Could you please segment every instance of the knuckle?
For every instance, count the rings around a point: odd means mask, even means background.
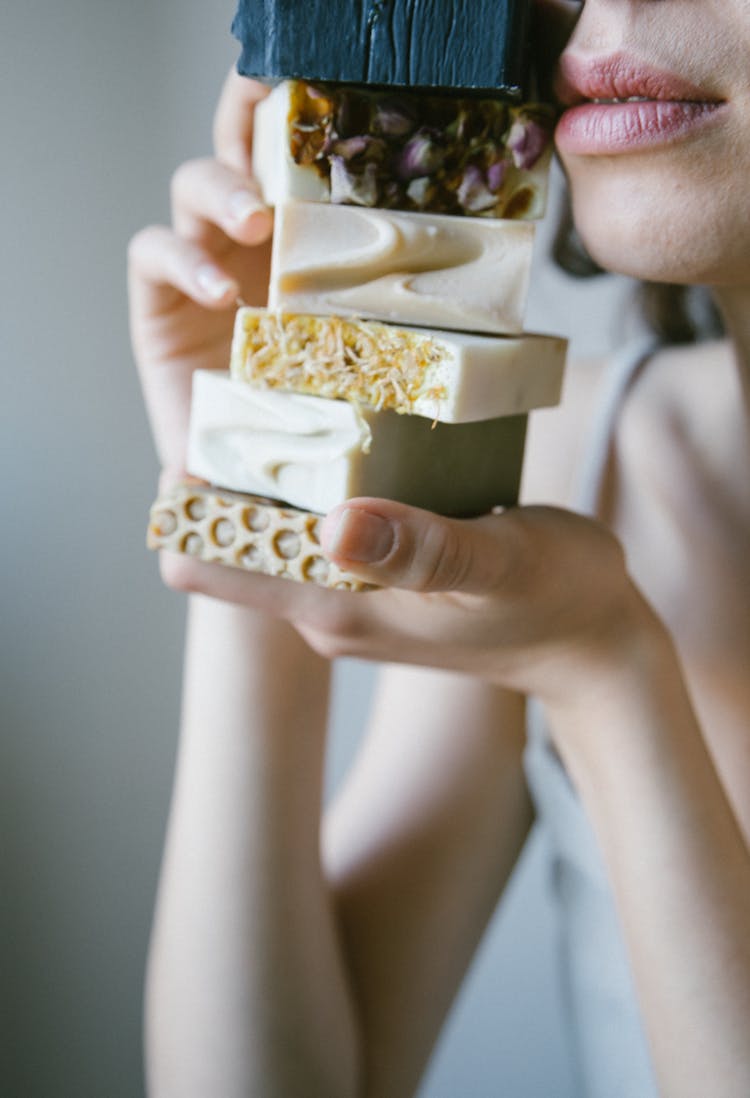
[[[150,225],[142,228],[135,233],[128,242],[127,251],[128,268],[133,269],[138,269],[146,255],[151,252],[155,244],[160,238],[163,232],[163,227],[156,225]]]
[[[421,538],[414,539],[407,550],[406,571],[410,586],[419,591],[445,591],[461,587],[471,568],[472,553],[469,539],[462,537],[457,527],[449,523],[428,526]]]
[[[191,190],[195,185],[197,178],[204,172],[206,164],[211,162],[206,158],[193,158],[180,164],[173,173],[170,183],[170,191],[173,202],[179,201],[183,195]]]
[[[314,619],[299,628],[304,629],[304,637],[317,653],[327,659],[335,659],[354,654],[359,648],[359,643],[363,635],[363,624],[355,607],[351,605],[352,600],[347,597],[340,599],[335,597],[335,593],[330,593],[334,596],[326,601],[327,605],[317,607]]]
[[[187,555],[171,552],[161,551],[159,564],[162,581],[169,589],[179,593],[194,594],[205,593],[205,570],[198,561]]]
[[[322,629],[329,635],[347,641],[356,639],[361,634],[361,628],[358,617],[350,603],[350,599],[331,599],[331,605],[319,613],[319,619]]]
[[[436,555],[434,571],[432,577],[433,585],[449,590],[462,588],[465,583],[467,576],[471,574],[473,557],[471,540],[467,537],[463,537],[458,527],[450,525],[444,528],[440,553]]]
[[[334,660],[346,657],[349,653],[348,647],[342,639],[316,630],[304,630],[304,638],[313,650],[321,657],[328,660]]]

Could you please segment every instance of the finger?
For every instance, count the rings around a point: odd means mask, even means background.
[[[321,529],[321,544],[327,555],[343,568],[378,584],[422,592],[455,591],[466,593],[486,593],[500,586],[507,571],[507,557],[495,529],[498,516],[489,516],[475,520],[459,520],[446,518],[390,501],[364,498],[349,501],[332,511],[325,519]]]
[[[173,221],[176,231],[187,239],[202,243],[216,252],[223,251],[229,240],[245,245],[256,245],[268,239],[272,230],[272,213],[263,201],[258,187],[253,178],[213,159],[195,159],[182,164],[173,175],[171,188]]]
[[[163,314],[184,296],[210,309],[224,309],[233,304],[240,288],[235,278],[208,250],[193,242],[182,239],[172,230],[163,226],[152,226],[138,232],[130,242],[128,253],[128,273],[132,314],[134,318],[145,319]]]
[[[242,76],[232,69],[226,78],[214,118],[214,146],[217,158],[245,175],[252,175],[252,145],[254,109],[258,102],[268,95],[269,89],[263,84]]]
[[[345,619],[352,599],[356,605],[358,595],[347,592],[324,589],[312,583],[303,584],[287,578],[270,576],[262,573],[250,573],[220,564],[201,561],[189,555],[162,550],[160,554],[160,567],[162,578],[170,588],[187,593],[199,593],[217,599],[263,611],[296,623],[300,620],[308,621]]]

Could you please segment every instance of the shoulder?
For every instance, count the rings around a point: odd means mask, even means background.
[[[735,456],[736,432],[732,430],[740,398],[737,374],[727,342],[719,341],[697,345],[661,348],[647,363],[624,400],[612,432],[613,471],[655,487],[661,480],[669,482],[672,491],[699,466],[720,475],[731,469]],[[599,396],[611,363],[609,358],[575,360],[568,365],[562,401],[558,407],[533,412],[530,416],[522,496],[524,502],[570,505],[577,476],[599,411]]]
[[[730,477],[735,458],[732,452],[743,426],[743,418],[736,414],[741,406],[738,373],[727,341],[714,341],[699,344],[663,348],[655,355],[639,378],[623,407],[614,441],[617,466],[631,476],[654,484],[662,482],[677,488],[681,482]]]

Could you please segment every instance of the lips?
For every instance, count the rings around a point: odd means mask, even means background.
[[[556,84],[557,95],[567,107],[558,123],[556,138],[560,151],[584,155],[609,155],[640,150],[657,144],[672,143],[686,137],[715,119],[725,101],[714,94],[678,75],[653,68],[623,54],[617,54],[602,58],[582,58],[572,54],[562,54]]]

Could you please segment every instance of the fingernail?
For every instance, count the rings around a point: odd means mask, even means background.
[[[238,190],[230,195],[227,206],[230,215],[232,219],[239,222],[243,222],[247,220],[256,213],[263,212],[266,210],[266,206],[255,197],[252,193],[242,190]]]
[[[378,515],[362,510],[346,508],[342,513],[330,537],[324,526],[323,533],[323,547],[331,553],[352,561],[376,563],[385,559],[393,547],[395,539],[395,531],[389,522]]]
[[[208,264],[204,264],[196,270],[196,280],[201,290],[214,300],[219,300],[227,295],[231,291],[236,294],[238,288],[236,283],[218,269]]]

